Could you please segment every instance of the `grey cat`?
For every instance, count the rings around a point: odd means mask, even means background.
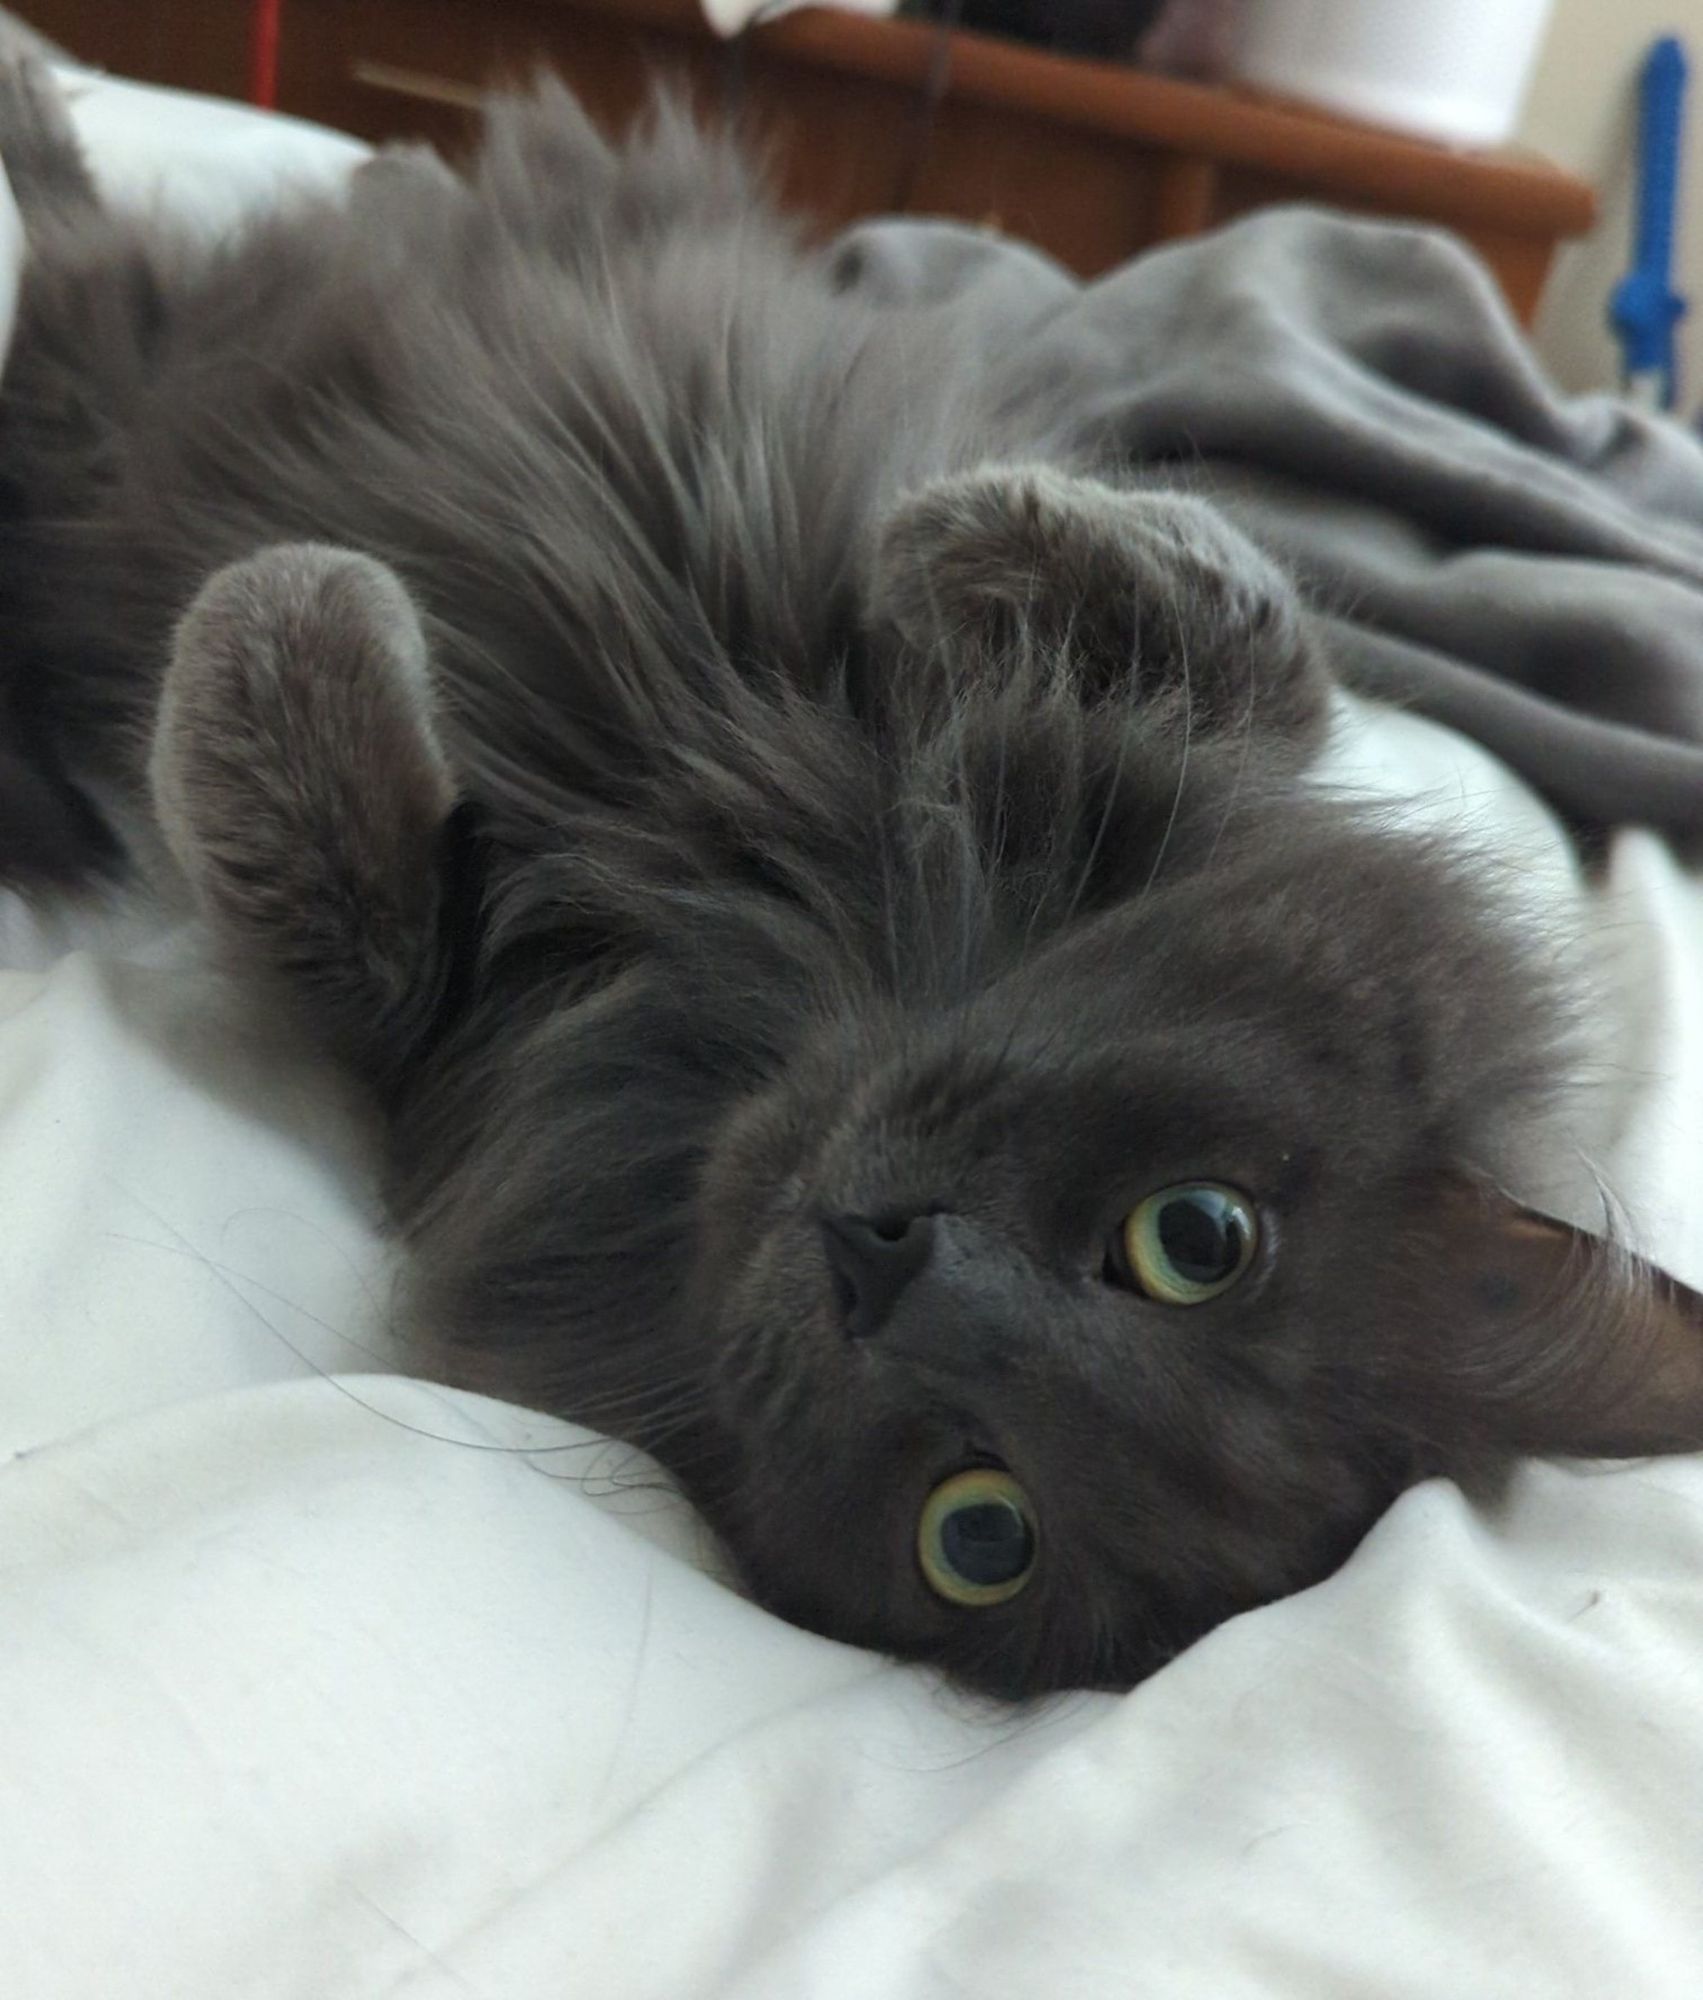
[[[50,98],[17,72],[0,93],[0,131],[32,247],[0,412],[0,851],[15,880],[68,882],[140,868],[197,903],[230,956],[381,1102],[422,1350],[451,1376],[643,1444],[681,1480],[766,1604],[823,1632],[929,1662],[1000,1695],[1134,1682],[1226,1616],[1323,1577],[1402,1488],[1433,1472],[1491,1482],[1523,1452],[1651,1453],[1703,1444],[1703,1301],[1628,1255],[1518,1207],[1499,1190],[1509,1146],[1553,1107],[1565,1069],[1565,997],[1466,865],[1307,786],[1327,694],[1302,607],[1277,572],[1204,505],[1085,458],[1068,433],[1005,407],[936,316],[865,305],[767,209],[734,155],[668,112],[617,155],[555,86],[497,106],[468,179],[416,157],[377,162],[343,204],[304,205],[211,249],[101,211]]]

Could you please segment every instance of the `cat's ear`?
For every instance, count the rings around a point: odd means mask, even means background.
[[[452,1008],[477,933],[477,837],[438,738],[425,640],[413,604],[392,572],[364,556],[305,544],[274,548],[216,574],[182,620],[162,691],[149,772],[163,836],[231,960],[280,984],[313,1038],[385,1091],[396,1083]]]
[[[1540,1214],[1473,1180],[1449,1176],[1427,1198],[1425,1218],[1411,1243],[1408,1294],[1425,1323],[1410,1348],[1401,1415],[1442,1448],[1444,1470],[1453,1454],[1469,1460],[1485,1453],[1630,1457],[1703,1449],[1703,1296],[1616,1243]]]
[[[1110,485],[1043,466],[994,466],[937,480],[901,501],[883,527],[876,560],[875,607],[917,648],[989,650],[1004,659],[1016,651],[1060,659],[1079,679],[1088,700],[1125,692],[1183,698],[1194,724],[1240,729],[1252,723],[1304,734],[1322,719],[1327,681],[1294,590],[1278,569],[1214,508],[1190,495]]]

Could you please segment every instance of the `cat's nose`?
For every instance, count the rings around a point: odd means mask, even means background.
[[[866,1215],[841,1214],[824,1216],[821,1224],[825,1248],[845,1329],[853,1339],[864,1339],[880,1331],[903,1290],[927,1264],[934,1245],[936,1217],[931,1213]]]

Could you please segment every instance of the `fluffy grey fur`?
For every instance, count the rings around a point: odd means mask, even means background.
[[[1554,1094],[1559,1004],[1466,870],[1306,790],[1324,692],[1302,613],[1283,580],[1211,512],[1078,458],[997,406],[931,317],[849,299],[767,210],[735,157],[670,115],[616,155],[556,87],[499,106],[470,179],[403,157],[362,176],[350,205],[305,207],[212,251],[101,213],[47,104],[14,76],[0,106],[33,251],[0,412],[1,853],[18,879],[144,866],[188,885],[225,944],[380,1094],[422,1348],[458,1377],[643,1443],[680,1476],[767,1603],[826,1632],[931,1661],[1000,1693],[1135,1680],[1224,1616],[1323,1576],[1403,1486],[1431,1471],[1490,1478],[1519,1451],[1644,1451],[1703,1443],[1698,1300],[1649,1270],[1513,1206],[1493,1185],[1502,1146]],[[1155,1189],[1201,1179],[1244,1188],[1261,1213],[1259,1249],[1239,1285],[1186,1310],[1143,1293],[1118,1252],[1122,1219]],[[1006,1467],[1028,1496],[1038,1547],[1028,1586],[999,1606],[952,1604],[931,1591],[916,1553],[920,1510],[941,1480],[970,1465]]]

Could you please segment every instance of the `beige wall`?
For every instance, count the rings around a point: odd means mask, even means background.
[[[1563,253],[1545,300],[1538,328],[1539,345],[1563,384],[1577,389],[1611,385],[1618,376],[1618,349],[1605,325],[1606,302],[1630,255],[1637,69],[1650,42],[1665,31],[1685,36],[1694,67],[1688,109],[1687,163],[1680,204],[1679,288],[1696,301],[1684,337],[1688,368],[1681,392],[1688,410],[1703,402],[1703,0],[1559,0],[1526,106],[1520,138],[1589,180],[1600,192],[1603,216],[1592,237]]]

